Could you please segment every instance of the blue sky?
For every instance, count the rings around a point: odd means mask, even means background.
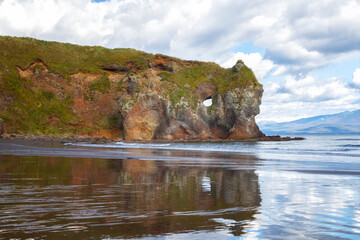
[[[264,94],[261,107],[261,113],[257,117],[257,121],[284,121],[324,114],[330,114],[343,111],[360,109],[360,17],[360,2],[356,0],[291,0],[254,1],[242,0],[224,0],[220,1],[210,0],[109,0],[105,1],[79,0],[0,0],[0,35],[24,36],[47,40],[73,43],[83,45],[99,45],[111,48],[133,48],[153,53],[161,53],[185,59],[199,60],[216,62],[224,67],[231,67],[238,59],[242,59],[253,71],[264,87]]]

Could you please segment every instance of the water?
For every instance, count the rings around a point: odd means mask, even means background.
[[[68,145],[0,141],[0,239],[195,239],[360,239],[360,136],[308,136],[305,141],[241,143],[178,143],[134,144],[122,143],[98,145],[80,143]]]

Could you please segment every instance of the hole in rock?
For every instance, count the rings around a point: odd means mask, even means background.
[[[212,101],[212,97],[209,97],[203,101],[203,104],[207,107],[212,106],[213,102]]]

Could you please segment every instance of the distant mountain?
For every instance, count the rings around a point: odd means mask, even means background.
[[[336,114],[328,115],[324,115],[301,119],[289,122],[275,123],[277,122],[259,122],[258,125],[263,133],[267,135],[273,135],[296,134],[298,135],[303,134],[360,134],[360,109],[355,111],[348,111]]]

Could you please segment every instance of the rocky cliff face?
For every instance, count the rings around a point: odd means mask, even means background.
[[[120,50],[96,49],[71,45],[70,50],[57,43],[47,43],[46,51],[34,51],[30,57],[21,52],[16,54],[6,52],[8,47],[3,47],[7,59],[0,59],[0,115],[5,121],[7,132],[32,133],[43,133],[88,134],[94,136],[104,136],[112,138],[123,138],[130,141],[170,140],[197,140],[244,139],[264,136],[256,125],[254,117],[258,114],[263,90],[251,70],[240,61],[231,69],[224,69],[213,63],[186,61],[161,55],[153,55],[131,50]],[[85,56],[75,62],[64,62],[60,57],[47,55],[55,47],[65,55],[77,51]],[[16,40],[20,49],[24,43],[32,44],[36,47],[43,47],[44,43],[26,39]],[[8,43],[9,39],[0,39],[0,49]],[[206,99],[212,103],[210,107],[203,103]],[[95,49],[97,55],[101,55],[101,59],[95,59]],[[89,61],[95,62],[85,68]],[[65,70],[62,64],[68,64]],[[78,66],[72,68],[72,64]]]
[[[123,120],[124,136],[126,140],[196,140],[219,139],[240,139],[264,136],[256,125],[254,117],[258,114],[263,90],[261,84],[251,85],[244,87],[240,86],[220,93],[216,84],[211,81],[211,75],[207,80],[191,89],[191,85],[186,85],[179,87],[175,82],[165,81],[160,77],[165,74],[163,69],[168,69],[171,73],[173,62],[169,59],[164,59],[163,55],[156,58],[163,60],[162,69],[152,68],[142,74],[132,75],[125,78],[122,87],[127,90],[120,94],[119,103],[119,109]],[[212,106],[205,106],[203,101],[207,99],[212,99]],[[181,71],[181,67],[176,67],[177,71]],[[233,81],[230,79],[224,79],[224,81]]]

